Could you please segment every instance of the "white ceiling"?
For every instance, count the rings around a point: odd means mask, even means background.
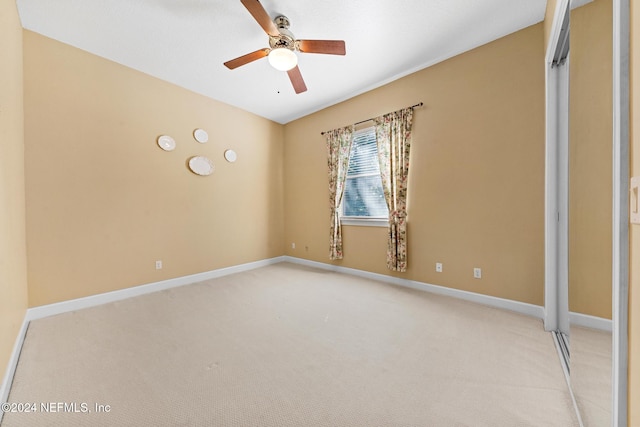
[[[233,105],[279,123],[285,123],[342,101],[453,56],[539,22],[544,18],[547,0],[260,0],[272,19],[282,14],[290,18],[292,31],[298,39],[340,39],[346,42],[346,56],[308,54],[298,53],[299,66],[308,88],[307,92],[296,95],[286,73],[274,70],[265,58],[233,70],[224,67],[223,62],[268,46],[268,37],[239,0],[16,0],[23,27],[225,103]]]

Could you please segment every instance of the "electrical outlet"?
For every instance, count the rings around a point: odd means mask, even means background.
[[[474,278],[479,279],[482,277],[482,272],[481,268],[474,268],[473,270]]]
[[[295,243],[291,243],[291,248],[294,249],[296,248],[296,244]]]
[[[441,272],[443,271],[443,267],[442,263],[436,263],[436,272]]]
[[[155,263],[155,267],[157,270],[162,269],[163,265],[161,260],[157,260]]]

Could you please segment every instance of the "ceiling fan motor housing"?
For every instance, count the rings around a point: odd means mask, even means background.
[[[295,38],[292,32],[288,29],[290,25],[289,19],[285,16],[279,16],[274,19],[274,22],[278,29],[280,35],[276,36],[269,36],[269,44],[272,49],[284,48],[294,51],[296,48],[296,43]]]

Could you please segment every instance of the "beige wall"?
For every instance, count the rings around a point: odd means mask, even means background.
[[[610,319],[612,311],[611,265],[612,237],[612,151],[611,146],[612,130],[612,30],[612,0],[597,0],[571,12],[570,97],[569,235],[569,297],[570,311]]]
[[[51,303],[283,255],[283,239],[282,126],[29,31],[24,31],[24,46],[26,179],[26,216],[30,307]],[[205,177],[195,175],[186,168],[187,158],[202,154],[212,159],[216,169],[213,175]],[[156,144],[157,136],[167,133],[178,142],[174,152],[164,152]],[[199,127],[209,131],[209,142],[201,145],[192,138],[192,131]],[[226,148],[237,150],[238,162],[231,164],[222,159]],[[163,270],[155,270],[155,260],[163,260]]]
[[[547,0],[544,22],[543,21],[544,29],[544,39],[545,55],[546,53],[546,47],[548,46],[551,32],[553,25],[553,21],[556,7],[557,7],[558,0]]]
[[[408,210],[409,248],[408,271],[400,277],[539,305],[543,305],[544,269],[544,110],[543,24],[538,24],[319,112],[285,125],[284,173],[285,177],[285,242],[288,255],[328,263],[328,228],[329,220],[325,141],[320,132],[359,121],[423,101],[425,106],[415,111],[410,173]],[[384,228],[344,226],[344,259],[335,264],[391,275],[385,266],[386,232]],[[473,267],[483,268],[483,279],[473,279]],[[435,262],[443,262],[444,273],[435,273]]]
[[[22,31],[17,12],[15,1],[0,1],[0,113],[0,382],[1,382],[27,307],[27,288],[26,265],[24,164],[23,101]]]
[[[630,287],[629,312],[629,426],[640,426],[640,279],[640,225],[630,225]],[[630,91],[631,111],[630,134],[631,139],[630,158],[631,176],[640,176],[640,30],[640,8],[636,2],[630,1],[631,11],[630,15],[631,25],[631,56],[630,73],[631,85]]]

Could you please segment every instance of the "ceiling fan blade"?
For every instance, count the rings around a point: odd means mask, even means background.
[[[241,0],[241,3],[246,7],[249,12],[268,35],[272,36],[276,36],[280,35],[280,33],[273,21],[268,14],[264,8],[258,0]]]
[[[300,51],[306,53],[319,53],[324,54],[345,55],[346,51],[345,42],[341,40],[298,40],[298,46]]]
[[[239,57],[231,60],[224,63],[225,66],[230,69],[234,69],[241,66],[262,58],[268,55],[271,49],[264,48]]]
[[[297,94],[301,93],[306,91],[307,89],[306,85],[302,77],[300,70],[298,66],[297,66],[287,72],[296,93]]]

